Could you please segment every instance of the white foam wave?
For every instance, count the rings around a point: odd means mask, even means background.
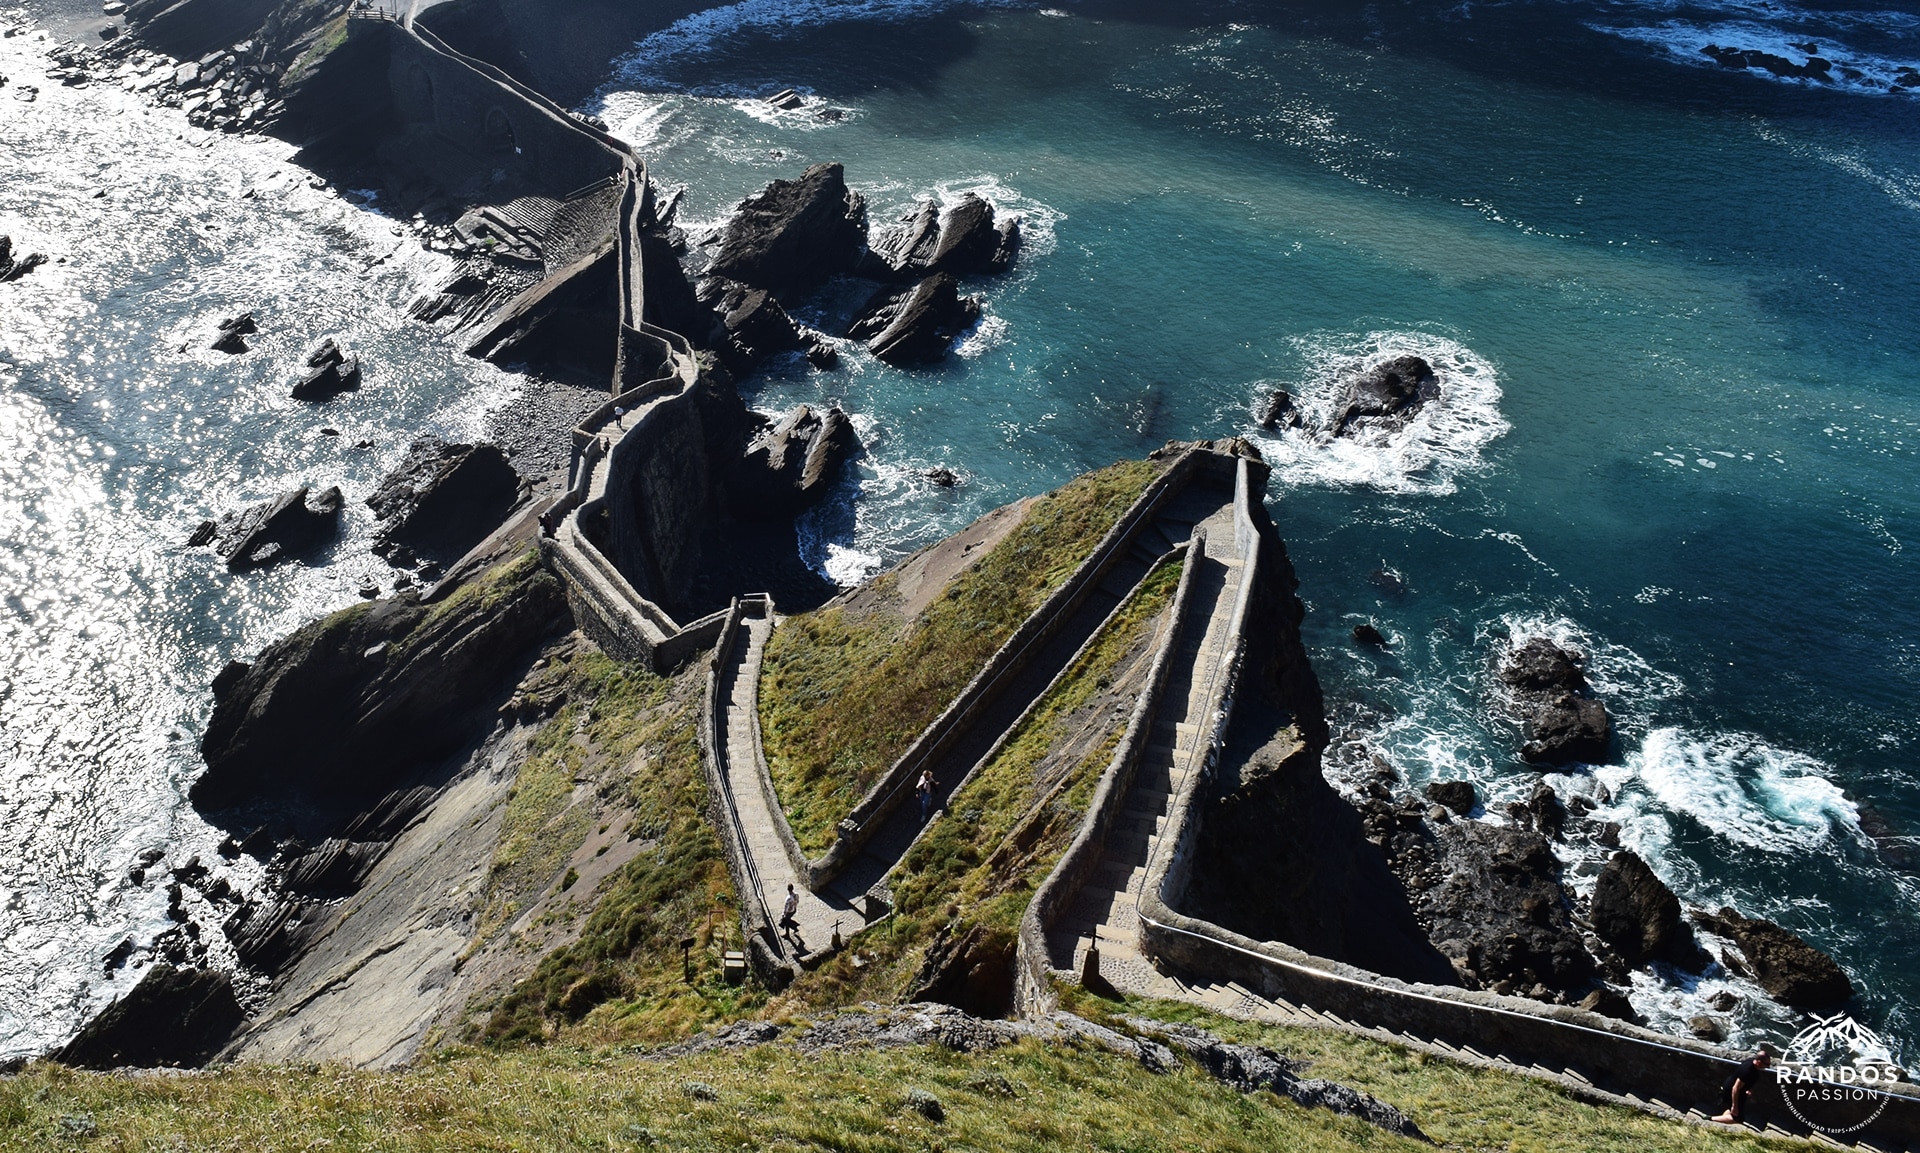
[[[1653,729],[1623,765],[1601,769],[1596,775],[1611,789],[1623,828],[1658,858],[1669,834],[1664,822],[1655,824],[1641,817],[1673,815],[1688,818],[1735,845],[1775,853],[1801,853],[1836,838],[1862,839],[1857,806],[1824,774],[1827,767],[1809,755],[1777,747],[1752,734],[1726,733],[1698,736],[1677,727]]]
[[[1006,343],[1010,330],[1007,320],[998,316],[986,315],[955,345],[954,354],[965,359],[972,359]]]
[[[929,17],[956,8],[1021,8],[1030,6],[1018,0],[775,0],[746,0],[692,14],[640,41],[630,53],[615,62],[614,75],[617,84],[654,90],[683,90],[708,95],[751,95],[720,86],[686,86],[676,76],[677,67],[709,53],[718,42],[747,32],[780,40],[807,29],[841,23],[870,22],[900,22]]]
[[[1482,451],[1511,427],[1501,414],[1499,373],[1491,363],[1452,338],[1414,331],[1381,331],[1358,336],[1339,334],[1296,339],[1306,364],[1301,381],[1260,382],[1260,400],[1275,387],[1286,387],[1306,415],[1308,428],[1251,434],[1284,484],[1370,488],[1391,492],[1442,495],[1454,492],[1458,475],[1485,467]],[[1419,355],[1433,366],[1440,385],[1440,395],[1422,407],[1404,427],[1330,438],[1316,431],[1329,425],[1340,401],[1344,371],[1356,362],[1373,363],[1400,355]]]

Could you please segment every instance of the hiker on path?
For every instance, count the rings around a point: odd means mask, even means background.
[[[923,769],[916,785],[916,791],[919,797],[920,813],[920,820],[923,825],[929,820],[933,808],[935,783],[929,769]]]
[[[787,887],[787,894],[779,924],[782,935],[798,940],[799,927],[796,917],[799,901],[794,885],[790,883]]]
[[[1773,1055],[1768,1047],[1762,1047],[1759,1051],[1739,1065],[1723,1084],[1721,1101],[1722,1111],[1711,1119],[1715,1122],[1725,1124],[1738,1124],[1744,1121],[1746,1103],[1753,1090],[1771,1064]]]

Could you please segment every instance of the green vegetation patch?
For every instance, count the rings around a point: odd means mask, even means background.
[[[893,879],[895,913],[857,938],[853,947],[867,963],[857,969],[844,954],[797,987],[793,997],[812,1006],[899,998],[930,977],[928,959],[948,955],[1010,969],[1019,921],[1036,889],[1071,843],[1144,684],[1158,619],[1163,617],[1179,581],[1180,563],[1168,561],[1150,573],[1106,627],[974,777],[948,800],[948,809],[911,849]]]
[[[1275,1150],[1394,1153],[1433,1149],[1350,1118],[1301,1107],[1265,1091],[1243,1095],[1190,1068],[1157,1076],[1133,1059],[1088,1047],[1027,1042],[971,1056],[933,1047],[807,1051],[785,1043],[657,1061],[623,1051],[552,1048],[504,1053],[444,1052],[403,1071],[373,1072],[327,1067],[233,1066],[206,1075],[131,1077],[38,1066],[0,1083],[0,1151],[91,1149],[230,1151],[327,1149],[343,1153],[461,1153],[519,1150],[637,1153],[641,1151],[962,1150],[1271,1153]],[[1707,1153],[1804,1147],[1702,1130],[1615,1108],[1582,1105],[1535,1081],[1433,1061],[1418,1069],[1448,1096],[1388,1098],[1446,1147],[1488,1153]],[[1352,1064],[1375,1082],[1417,1086],[1402,1070],[1411,1058],[1389,1046],[1353,1039]],[[914,1089],[938,1099],[945,1120],[934,1122],[907,1105]],[[1344,1059],[1328,1054],[1309,1072],[1332,1077]],[[1299,1055],[1314,1055],[1313,1033],[1301,1033]]]
[[[1125,462],[1088,474],[1035,501],[1020,525],[958,577],[936,601],[910,620],[887,606],[858,611],[838,605],[787,620],[768,642],[759,688],[764,743],[778,793],[802,850],[817,856],[831,845],[834,827],[927,726],[958,697],[963,688],[1043,601],[1065,581],[1164,467],[1162,461]],[[883,595],[893,575],[879,577]]]
[[[683,1037],[705,1024],[739,1018],[765,1000],[758,990],[727,985],[720,977],[720,952],[739,945],[737,903],[719,841],[706,818],[708,797],[697,734],[697,713],[705,679],[700,667],[670,679],[582,648],[557,672],[568,702],[540,731],[508,803],[492,868],[484,939],[506,924],[553,882],[562,864],[589,834],[594,806],[570,803],[579,787],[593,787],[627,813],[627,839],[644,841],[637,856],[614,872],[589,896],[560,881],[569,894],[593,902],[578,938],[548,954],[494,1009],[481,1036],[495,1046],[560,1038],[598,1041],[657,1041]],[[696,946],[684,954],[680,943],[691,936]]]

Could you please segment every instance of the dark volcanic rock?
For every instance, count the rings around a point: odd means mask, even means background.
[[[795,180],[775,180],[761,194],[745,201],[725,227],[719,250],[707,270],[708,275],[734,280],[779,294],[812,288],[834,274],[852,271],[858,264],[866,243],[865,201],[846,187],[842,165],[832,163],[812,166]]]
[[[1805,63],[1796,63],[1787,58],[1758,49],[1740,49],[1710,44],[1701,49],[1702,53],[1709,56],[1724,67],[1736,69],[1760,68],[1774,75],[1789,78],[1811,79],[1825,82],[1831,80],[1832,62],[1811,53]]]
[[[959,295],[958,283],[951,274],[941,272],[922,281],[909,290],[883,290],[870,300],[848,333],[853,338],[867,340],[869,351],[879,360],[896,365],[933,363],[945,358],[958,336],[978,320],[980,309],[977,300]]]
[[[48,257],[43,253],[30,253],[16,257],[13,251],[13,243],[10,236],[0,235],[0,284],[15,280],[48,262]]]
[[[1526,760],[1556,765],[1575,763],[1597,763],[1606,759],[1611,739],[1611,721],[1604,704],[1599,700],[1563,693],[1535,707],[1528,722],[1529,739],[1520,752]]]
[[[1275,390],[1271,395],[1261,414],[1260,421],[1261,426],[1268,429],[1283,428],[1301,428],[1304,423],[1304,415],[1289,392],[1285,390]]]
[[[767,357],[800,350],[817,367],[831,367],[838,355],[824,338],[797,324],[769,291],[726,280],[710,279],[701,284],[699,299],[712,309],[718,328],[704,343],[718,351],[730,370],[742,374]]]
[[[1415,801],[1398,806],[1376,799],[1363,809],[1368,837],[1383,846],[1394,869],[1412,895],[1414,909],[1434,946],[1449,959],[1460,980],[1468,985],[1548,999],[1584,993],[1597,976],[1597,968],[1572,923],[1558,863],[1545,837],[1536,832],[1470,820],[1454,821],[1435,829],[1423,820],[1424,805]]]
[[[331,487],[310,498],[310,488],[302,487],[222,519],[209,534],[206,523],[191,537],[192,542],[212,543],[215,551],[226,559],[229,570],[247,571],[308,553],[331,541],[338,532],[339,514],[344,502],[339,487]]]
[[[1428,402],[1439,395],[1438,379],[1429,363],[1420,357],[1404,355],[1364,367],[1351,375],[1329,431],[1335,436],[1347,434],[1361,428],[1402,424]]]
[[[458,444],[427,436],[413,443],[401,464],[387,476],[366,502],[379,520],[374,551],[387,556],[402,548],[431,559],[455,560],[501,525],[522,494],[526,485],[498,447],[488,444]]]
[[[340,611],[269,646],[244,672],[225,673],[201,745],[208,769],[193,785],[190,799],[204,813],[256,803],[308,805],[350,811],[386,794],[417,767],[452,752],[493,721],[494,691],[565,618],[566,598],[558,582],[529,559],[491,576],[484,595],[448,599],[432,606],[385,600]]]
[[[1618,952],[1629,965],[1637,965],[1653,959],[1668,960],[1698,971],[1704,959],[1689,927],[1682,920],[1679,900],[1636,854],[1623,850],[1613,854],[1597,878],[1588,916],[1595,933]]]
[[[253,314],[248,312],[223,320],[219,326],[220,334],[210,347],[233,356],[250,351],[244,337],[258,332],[257,323]]]
[[[801,404],[779,424],[769,426],[749,443],[744,459],[731,476],[734,515],[750,520],[787,520],[819,501],[839,475],[841,467],[860,443],[849,418],[838,406],[820,412]]]
[[[1354,627],[1351,632],[1352,639],[1357,644],[1373,647],[1384,648],[1388,645],[1387,639],[1373,624],[1361,624]]]
[[[226,974],[156,963],[133,990],[90,1022],[56,1057],[62,1064],[101,1070],[127,1066],[201,1066],[215,1055],[245,1018]]]
[[[943,216],[935,203],[929,200],[874,241],[870,259],[862,264],[861,271],[883,279],[918,280],[937,272],[949,272],[959,276],[1004,272],[1018,242],[1018,221],[1011,219],[997,224],[993,204],[969,192]]]
[[[1611,720],[1603,702],[1592,697],[1584,671],[1584,658],[1537,635],[1520,644],[1503,662],[1499,675],[1513,690],[1513,707],[1526,724],[1528,738],[1521,755],[1528,760],[1557,766],[1575,762],[1596,763],[1606,759],[1611,741]]]
[[[292,387],[292,399],[317,401],[329,399],[341,392],[358,389],[361,378],[361,368],[357,356],[343,351],[332,337],[326,339],[307,356],[305,363],[310,372]]]
[[[1579,693],[1589,691],[1581,658],[1544,637],[1532,637],[1522,644],[1507,658],[1500,671],[1503,681],[1517,689],[1536,692],[1561,691]]]
[[[1535,830],[1549,839],[1558,839],[1566,821],[1567,810],[1551,787],[1543,781],[1537,783],[1527,802],[1508,805],[1508,814],[1518,827]]]
[[[1469,815],[1477,803],[1476,789],[1469,781],[1432,781],[1428,785],[1424,793],[1428,799],[1448,809],[1460,817]]]
[[[1773,997],[1792,1006],[1810,1009],[1826,1009],[1850,999],[1853,991],[1847,975],[1830,956],[1814,947],[1789,930],[1765,920],[1746,918],[1730,907],[1724,907],[1716,914],[1697,912],[1694,919],[1702,927],[1735,943],[1754,979]]]

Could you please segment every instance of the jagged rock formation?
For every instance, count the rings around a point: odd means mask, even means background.
[[[1476,790],[1469,781],[1434,781],[1429,783],[1425,791],[1426,798],[1459,816],[1469,816],[1478,802]]]
[[[771,356],[794,351],[803,352],[816,367],[830,367],[837,362],[837,353],[822,335],[798,326],[769,291],[714,277],[702,283],[698,296],[718,320],[717,331],[708,331],[705,343],[718,351],[731,371],[744,373]]]
[[[973,193],[967,193],[943,215],[937,203],[929,200],[873,241],[869,260],[862,263],[861,272],[878,278],[917,281],[938,272],[966,275],[997,274],[1009,267],[1019,243],[1020,233],[1017,218],[997,222],[994,205]]]
[[[377,553],[403,563],[413,555],[439,560],[455,560],[500,525],[528,487],[499,448],[489,444],[457,444],[430,436],[415,441],[404,459],[366,501],[378,520],[374,548]]]
[[[849,337],[866,340],[869,351],[879,360],[896,365],[930,364],[945,358],[957,338],[978,320],[981,309],[976,299],[959,295],[958,282],[951,273],[940,272],[921,281],[909,289],[883,289],[868,302],[849,330]]]
[[[324,811],[352,811],[382,797],[419,762],[443,756],[471,738],[471,718],[477,708],[492,716],[491,692],[565,616],[565,601],[559,583],[528,560],[478,595],[455,596],[436,606],[388,600],[344,610],[273,644],[252,664],[231,663],[214,682],[215,706],[200,746],[209,768],[192,786],[191,800],[203,813],[256,804],[309,806]]]
[[[316,496],[310,496],[311,488],[304,486],[216,521],[203,521],[186,543],[194,548],[212,544],[215,552],[226,558],[228,568],[237,572],[252,570],[309,553],[332,540],[338,532],[339,513],[345,501],[338,486],[328,488]]]
[[[727,225],[706,274],[736,281],[779,294],[803,291],[824,282],[831,275],[855,270],[867,241],[865,200],[847,187],[840,163],[813,165],[795,180],[774,180],[762,193],[745,201]]]
[[[330,399],[341,392],[358,389],[361,378],[361,369],[358,357],[341,349],[334,338],[329,337],[308,354],[304,363],[310,371],[303,379],[294,385],[290,395],[294,400],[319,401]]]
[[[1689,927],[1682,920],[1679,900],[1638,855],[1622,850],[1611,857],[1597,878],[1588,916],[1596,935],[1618,952],[1627,965],[1638,965],[1654,959],[1667,960],[1698,971],[1704,959]]]
[[[219,335],[210,346],[213,350],[232,355],[240,355],[250,350],[244,337],[258,332],[257,322],[252,312],[247,312],[221,321],[218,327]]]
[[[1537,635],[1520,644],[1506,659],[1499,673],[1512,692],[1513,706],[1526,725],[1528,738],[1521,751],[1525,759],[1557,766],[1572,763],[1597,763],[1606,760],[1612,735],[1611,721],[1604,704],[1593,696],[1584,673],[1584,659]]]
[[[228,975],[201,969],[182,969],[163,963],[151,966],[134,989],[92,1020],[78,1035],[55,1055],[57,1060],[71,1066],[102,1070],[122,1067],[200,1066],[213,1057],[244,1017]]]
[[[0,284],[19,279],[36,268],[47,263],[48,257],[43,253],[29,253],[16,257],[13,250],[13,242],[10,236],[0,235]]]
[[[741,465],[732,472],[732,501],[737,516],[749,520],[790,519],[822,499],[860,442],[846,413],[837,406],[818,412],[802,404],[777,425],[770,425],[748,445]]]
[[[1571,904],[1547,838],[1538,832],[1471,820],[1427,821],[1425,804],[1414,800],[1397,804],[1376,796],[1363,808],[1368,839],[1383,847],[1394,871],[1406,885],[1425,935],[1449,962],[1460,984],[1552,1000],[1577,1000],[1593,984],[1598,971],[1570,917]]]
[[[1828,1009],[1849,999],[1854,991],[1846,974],[1830,956],[1809,944],[1796,934],[1770,921],[1745,917],[1729,907],[1722,907],[1718,913],[1696,912],[1694,918],[1699,927],[1733,942],[1741,956],[1725,958],[1729,968],[1752,976],[1771,996],[1787,1004],[1806,1009]]]

